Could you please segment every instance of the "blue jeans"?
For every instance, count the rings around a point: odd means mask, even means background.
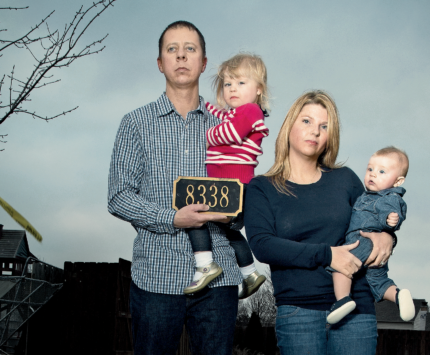
[[[132,327],[134,351],[134,355],[176,354],[184,323],[190,337],[191,348],[192,354],[223,355],[232,355],[234,334],[238,305],[238,291],[237,286],[228,286],[212,288],[207,287],[194,295],[173,295],[152,293],[140,289],[132,281],[130,289],[130,306],[132,317]]]
[[[322,311],[312,310],[291,306],[279,306],[277,310],[276,327],[276,334],[281,355],[303,355],[307,354],[316,355],[373,355],[376,353],[377,337],[377,324],[375,315],[367,314],[350,314],[343,319],[339,323],[332,325],[327,324],[326,319],[329,311]]]

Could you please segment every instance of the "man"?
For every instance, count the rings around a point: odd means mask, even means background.
[[[237,285],[242,282],[233,250],[219,228],[210,223],[214,260],[223,268],[223,273],[205,289],[193,295],[183,295],[183,289],[191,282],[194,271],[194,256],[184,228],[198,227],[209,221],[225,221],[227,217],[211,214],[198,213],[208,209],[208,205],[189,205],[176,212],[172,207],[173,181],[179,176],[206,176],[205,159],[205,131],[217,123],[217,119],[206,111],[203,99],[199,95],[199,76],[205,70],[207,61],[203,36],[193,24],[183,21],[170,24],[160,37],[159,46],[158,68],[166,80],[166,92],[156,101],[127,114],[123,119],[116,138],[110,169],[108,207],[110,213],[131,223],[138,233],[133,246],[132,281],[130,292],[134,348],[135,354],[175,354],[185,322],[190,337],[192,352],[196,354],[231,354],[237,308]]]

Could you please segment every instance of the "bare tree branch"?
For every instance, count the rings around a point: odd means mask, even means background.
[[[30,101],[30,94],[35,90],[60,81],[60,79],[54,80],[50,74],[55,69],[69,66],[77,59],[101,52],[105,47],[98,48],[108,35],[92,42],[79,49],[78,44],[89,27],[105,10],[112,6],[116,0],[100,0],[85,9],[81,6],[70,23],[65,25],[63,30],[51,31],[47,21],[54,11],[41,20],[37,25],[29,30],[26,34],[15,40],[0,40],[4,45],[0,50],[1,52],[12,46],[27,51],[35,62],[33,70],[27,78],[21,79],[16,77],[14,65],[9,75],[4,74],[0,82],[0,124],[14,114],[28,114],[35,118],[43,119],[47,121],[76,110],[78,106],[55,115],[47,116],[31,112],[23,106]],[[8,102],[2,102],[1,97],[6,76],[10,81]],[[26,8],[0,8],[0,10],[17,10]],[[41,35],[40,32],[44,23],[47,31]]]
[[[1,52],[11,46],[15,46],[19,48],[23,48],[24,45],[29,45],[33,43],[42,41],[42,40],[47,38],[50,36],[43,36],[32,38],[29,37],[33,32],[39,29],[42,25],[55,11],[54,9],[48,16],[47,16],[38,23],[35,27],[30,30],[24,35],[17,39],[13,40],[4,40],[0,39],[0,43],[6,43],[6,45],[0,48],[0,52]]]
[[[0,10],[18,10],[27,9],[30,7],[28,6],[24,7],[0,7]]]

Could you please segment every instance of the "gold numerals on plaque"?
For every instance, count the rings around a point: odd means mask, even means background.
[[[173,182],[173,194],[172,207],[177,211],[186,206],[194,204],[205,204],[209,206],[209,210],[201,213],[217,213],[229,216],[235,216],[242,211],[243,184],[238,179],[197,177],[185,177],[181,176]]]
[[[200,193],[201,190],[203,192],[198,195],[203,198],[203,202],[199,201],[195,202],[194,194],[194,186],[190,184],[186,187],[187,196],[185,201],[187,205],[196,203],[197,204],[206,204],[206,197],[203,195],[206,193],[206,189],[204,185],[199,185],[197,189]],[[221,207],[226,208],[229,203],[228,194],[229,190],[227,186],[222,186],[221,191],[221,198],[219,201]],[[211,207],[216,207],[218,203],[217,193],[218,191],[217,187],[213,184],[208,191],[215,191],[210,195],[213,199],[213,201],[209,201],[208,205]]]
[[[216,186],[214,185],[213,184],[210,188],[210,191],[215,190],[215,191],[211,196],[214,198],[215,202],[213,205],[211,202],[209,202],[209,206],[211,207],[215,207],[217,204],[217,199],[216,195],[218,190]]]
[[[187,191],[186,204],[187,205],[191,204],[190,203],[188,200],[190,196],[192,200],[191,203],[192,204],[194,204],[194,198],[193,194],[194,190],[194,186],[190,185],[188,185],[186,191]],[[189,191],[189,188],[191,188],[191,191]]]

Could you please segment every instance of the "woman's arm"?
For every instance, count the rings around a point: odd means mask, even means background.
[[[352,280],[352,275],[357,272],[360,268],[362,264],[360,260],[351,253],[350,251],[358,246],[359,242],[360,241],[356,241],[355,243],[348,245],[341,246],[337,247],[331,247],[332,255],[332,260],[330,266],[337,271],[343,274]]]
[[[390,257],[392,253],[393,245],[393,236],[388,233],[384,232],[379,233],[377,232],[364,232],[360,231],[360,234],[364,237],[368,238],[372,241],[373,245],[372,252],[368,258],[365,264],[371,267],[376,267],[383,266],[387,262]]]

